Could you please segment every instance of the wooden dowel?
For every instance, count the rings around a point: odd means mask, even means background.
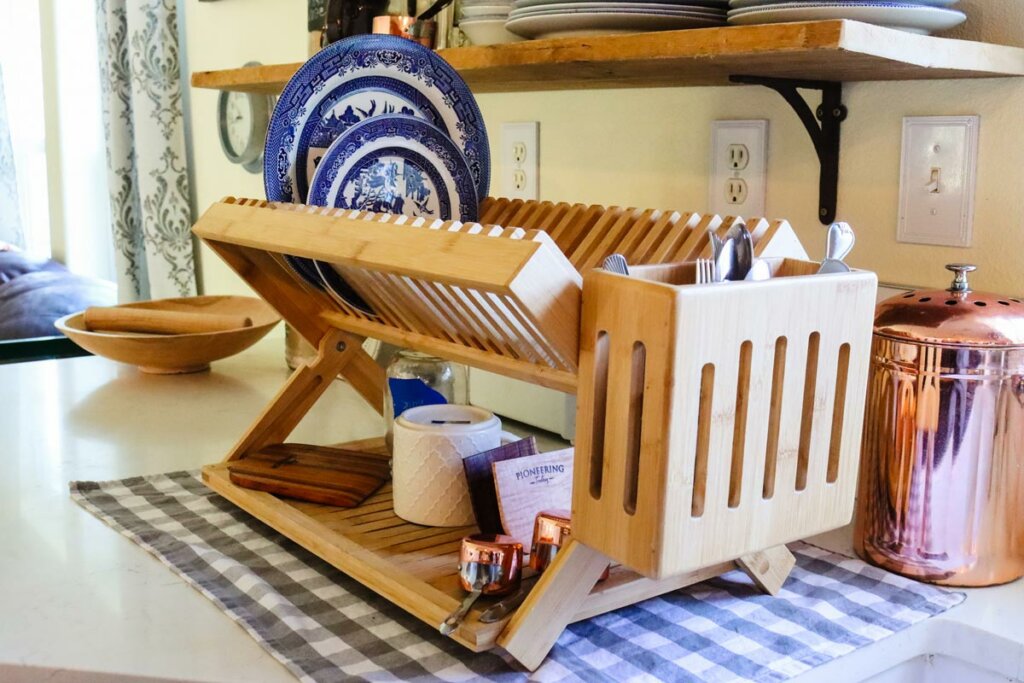
[[[86,328],[91,331],[108,331],[165,334],[180,334],[218,332],[252,326],[252,318],[237,314],[198,313],[150,308],[113,307],[91,307],[85,310],[83,318]]]

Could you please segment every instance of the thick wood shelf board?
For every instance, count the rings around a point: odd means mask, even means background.
[[[439,53],[456,68],[476,93],[516,91],[594,88],[725,85],[734,74],[836,81],[873,81],[1005,77],[1024,75],[1024,49],[976,42],[917,35],[854,21],[825,21],[699,29],[599,37],[540,40],[503,45],[446,49]],[[192,73],[194,87],[277,94],[301,64],[294,63]]]

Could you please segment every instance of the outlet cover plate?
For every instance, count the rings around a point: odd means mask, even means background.
[[[768,120],[719,120],[712,123],[712,132],[708,211],[724,216],[763,217],[766,212],[766,181]],[[730,181],[736,179],[742,180],[746,188],[746,195],[742,202],[735,202],[735,194],[730,192]],[[742,145],[746,152],[746,165],[738,170],[731,161],[737,145]]]
[[[501,188],[502,196],[513,199],[532,200],[539,199],[539,122],[521,122],[503,123],[501,129]]]
[[[953,116],[949,117],[905,117],[903,123],[899,211],[897,238],[898,242],[960,247],[971,247],[972,236],[980,121],[979,116]]]

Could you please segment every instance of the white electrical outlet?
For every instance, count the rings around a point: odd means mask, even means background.
[[[766,192],[767,144],[768,120],[721,120],[713,122],[712,133],[709,198],[709,210],[716,214],[749,217],[765,216]]]
[[[728,178],[725,189],[727,202],[732,205],[742,205],[748,200],[748,187],[746,182],[741,178]]]
[[[501,141],[502,149],[501,172],[502,179],[501,186],[502,195],[506,197],[527,200],[535,200],[539,198],[539,122],[502,123]]]
[[[727,150],[728,156],[728,165],[731,170],[742,170],[747,168],[749,164],[750,156],[749,150],[745,144],[730,144]]]
[[[977,116],[950,117],[904,117],[901,170],[899,220],[897,238],[900,242],[961,247],[971,247],[974,197],[980,120]]]

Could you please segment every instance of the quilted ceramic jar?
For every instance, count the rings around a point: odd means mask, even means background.
[[[458,527],[476,524],[462,462],[463,458],[496,448],[502,444],[516,440],[515,436],[501,430],[501,421],[490,412],[477,407],[451,404],[422,406],[407,410],[395,420],[393,436],[393,501],[395,514],[407,521],[428,526]]]

